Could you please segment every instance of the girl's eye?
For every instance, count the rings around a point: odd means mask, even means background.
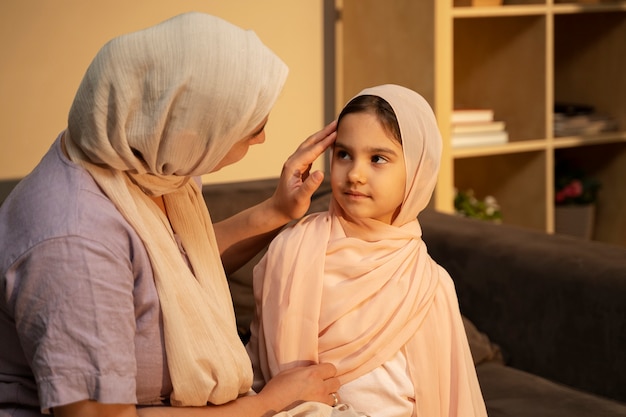
[[[347,159],[349,158],[349,154],[346,151],[342,150],[338,150],[336,153],[337,160],[338,159]]]
[[[383,164],[388,162],[387,159],[379,155],[374,155],[373,157],[372,155],[371,161],[376,164]]]

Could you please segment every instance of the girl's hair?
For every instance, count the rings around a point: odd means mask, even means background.
[[[395,113],[389,103],[381,97],[373,95],[361,95],[354,98],[348,103],[345,106],[338,117],[338,124],[340,124],[343,117],[352,113],[364,113],[368,112],[374,114],[378,119],[385,131],[401,144],[402,144],[402,139],[398,122]]]

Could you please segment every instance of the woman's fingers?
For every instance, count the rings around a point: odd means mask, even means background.
[[[336,121],[333,121],[321,130],[312,135],[303,142],[300,145],[287,161],[286,165],[294,165],[289,168],[296,169],[302,174],[334,141],[336,137]]]
[[[326,139],[333,133],[336,132],[337,122],[336,120],[331,122],[319,131],[308,137],[300,146],[308,146],[313,145]]]
[[[293,368],[284,371],[276,375],[270,380],[259,394],[269,399],[271,403],[282,403],[281,409],[289,405],[304,401],[314,401],[333,405],[335,401],[333,394],[339,399],[337,392],[340,386],[339,380],[336,376],[336,369],[334,365],[330,364],[316,364],[312,365]]]
[[[272,205],[278,213],[282,213],[290,220],[299,218],[306,213],[310,205],[310,200],[312,195],[322,182],[324,176],[322,172],[311,172],[311,165],[334,141],[336,137],[336,127],[337,123],[333,121],[322,129],[307,138],[284,163],[277,189],[272,198]]]

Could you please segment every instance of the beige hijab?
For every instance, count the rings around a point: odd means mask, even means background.
[[[269,113],[286,79],[287,68],[254,34],[215,17],[199,13],[186,13],[152,27],[114,39],[101,49],[86,72],[71,109],[65,140],[71,159],[87,169],[101,188],[142,238],[151,261],[163,315],[166,353],[174,390],[170,400],[176,406],[194,406],[225,403],[248,391],[251,384],[251,365],[237,334],[232,304],[210,218],[199,188],[189,177],[211,172],[235,143],[248,135]],[[167,219],[149,197],[163,195],[168,215]],[[188,257],[189,266],[181,255],[175,239],[176,233]]]
[[[392,106],[400,125],[406,168],[406,190],[400,213],[391,225],[375,221],[348,222],[338,204],[333,199],[329,212],[311,215],[277,237],[254,272],[254,288],[258,315],[252,327],[253,334],[249,348],[253,361],[265,381],[280,371],[304,363],[331,362],[337,366],[339,379],[345,384],[379,367],[401,350],[405,352],[415,391],[416,416],[487,416],[464,330],[452,281],[446,271],[431,259],[421,238],[421,229],[416,217],[427,205],[435,185],[441,153],[441,139],[431,107],[420,95],[408,89],[394,85],[384,85],[364,90],[358,95],[379,95]]]

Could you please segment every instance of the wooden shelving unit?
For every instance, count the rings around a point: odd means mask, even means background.
[[[444,140],[443,157],[433,205],[439,211],[452,212],[454,190],[472,188],[479,196],[494,195],[502,207],[505,223],[542,230],[552,234],[554,230],[554,168],[556,158],[566,157],[574,161],[603,183],[596,209],[595,240],[626,246],[626,74],[626,1],[506,1],[498,7],[455,7],[453,0],[336,0],[339,16],[337,27],[337,104],[338,108],[363,87],[385,83],[402,84],[419,92],[433,105]],[[497,120],[505,120],[510,143],[496,146],[469,148],[451,148],[450,141],[452,109],[463,108],[493,108]],[[609,114],[617,120],[621,131],[573,137],[555,137],[553,133],[553,104],[559,101],[591,104],[597,111]]]

